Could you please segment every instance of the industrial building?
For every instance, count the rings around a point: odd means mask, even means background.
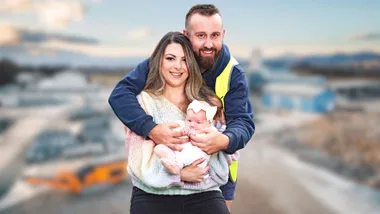
[[[306,112],[315,113],[325,113],[334,110],[335,106],[335,93],[330,90],[323,87],[314,86],[310,86],[303,84],[272,83],[268,83],[262,88],[261,97],[262,106],[267,109],[276,110],[285,110]]]
[[[272,70],[267,68],[260,63],[260,52],[256,50],[252,52],[251,58],[246,69],[247,77],[250,89],[253,92],[254,96],[259,96],[260,105],[263,110],[278,111],[284,110],[289,111],[296,111],[314,113],[326,113],[334,110],[336,102],[336,93],[328,88],[327,80],[322,76],[317,75],[307,76],[301,76],[290,72],[286,68],[279,70]]]

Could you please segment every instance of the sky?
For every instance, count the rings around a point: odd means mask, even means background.
[[[66,54],[71,53],[96,57],[116,58],[121,57],[148,57],[161,37],[169,31],[183,31],[186,13],[194,4],[206,2],[201,1],[184,1],[178,0],[156,1],[140,0],[136,1],[124,0],[0,0],[0,47],[3,55],[19,55],[28,54],[32,56],[57,56],[57,52]],[[331,54],[338,52],[380,51],[380,0],[363,0],[359,1],[345,0],[330,1],[326,0],[269,0],[265,1],[253,0],[240,1],[210,1],[206,3],[214,3],[221,11],[226,32],[224,41],[236,57],[248,57],[253,50],[260,50],[264,57],[274,57],[286,55]]]

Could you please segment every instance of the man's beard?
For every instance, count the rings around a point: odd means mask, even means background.
[[[202,71],[208,70],[214,67],[218,58],[220,54],[221,50],[218,51],[216,48],[200,48],[198,52],[194,52],[197,60],[198,62],[198,64]],[[214,56],[210,57],[205,57],[201,56],[201,52],[203,51],[212,51],[214,52]]]

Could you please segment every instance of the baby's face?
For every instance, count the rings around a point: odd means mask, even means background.
[[[185,125],[190,128],[193,129],[198,130],[204,128],[206,128],[210,126],[210,122],[206,120],[206,112],[202,110],[201,110],[197,113],[196,113],[191,109],[187,111],[187,117],[186,115]]]

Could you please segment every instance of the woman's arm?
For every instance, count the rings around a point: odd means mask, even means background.
[[[147,76],[149,71],[149,59],[147,59],[142,62],[138,64],[136,68],[129,72],[116,86],[113,90],[108,99],[110,105],[115,114],[120,120],[123,124],[132,130],[136,133],[142,136],[147,137],[150,132],[157,124],[155,124],[151,115],[146,114],[144,110],[140,106],[136,97],[143,89],[146,83]]]
[[[160,188],[172,186],[181,184],[180,175],[172,175],[167,172],[156,155],[154,155],[154,148],[155,144],[151,140],[147,140],[128,129],[126,129],[126,144],[128,156],[128,167],[132,177],[139,180],[146,185],[156,188]]]
[[[184,168],[180,171],[180,175],[181,181],[193,183],[200,182],[203,180],[208,173],[210,166],[208,165],[204,168],[199,167],[198,165],[202,163],[202,162],[206,160],[205,158],[200,158]]]
[[[181,170],[181,180],[185,181],[181,187],[185,189],[198,190],[205,190],[214,187],[223,185],[227,183],[228,179],[229,171],[228,164],[226,158],[226,154],[223,152],[218,152],[211,156],[210,159],[208,173],[209,177],[205,178],[204,177],[207,173],[201,168],[196,165],[199,164],[198,160]],[[198,162],[195,164],[193,163]]]

